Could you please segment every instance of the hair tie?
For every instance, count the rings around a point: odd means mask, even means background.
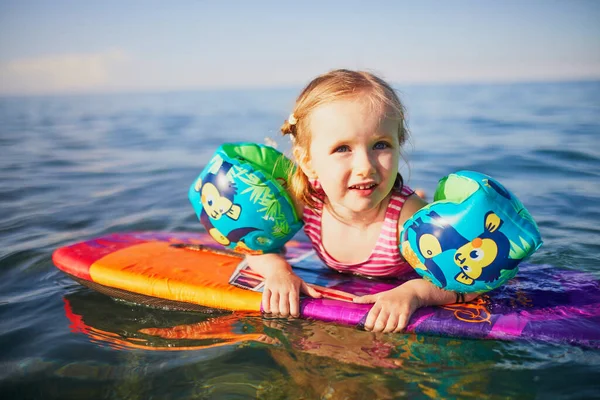
[[[296,125],[297,121],[297,120],[293,113],[288,117],[288,123],[291,125]]]

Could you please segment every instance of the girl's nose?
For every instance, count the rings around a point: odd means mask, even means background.
[[[375,168],[370,156],[368,152],[355,152],[355,171],[357,175],[365,177],[369,176],[375,172]]]

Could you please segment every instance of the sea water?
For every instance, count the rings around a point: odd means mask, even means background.
[[[290,320],[221,312],[189,313],[152,309],[117,301],[76,284],[53,266],[50,255],[57,247],[107,233],[137,230],[186,231],[202,230],[187,199],[187,189],[218,145],[225,141],[276,141],[284,152],[290,145],[277,129],[288,115],[299,88],[288,89],[0,98],[0,397],[4,399],[157,398],[164,399],[213,398],[477,398],[587,398],[600,396],[600,351],[560,342],[468,340],[409,334],[377,334],[314,321]],[[403,155],[402,172],[408,184],[432,194],[438,179],[455,170],[471,169],[495,176],[520,198],[539,224],[545,243],[530,262],[589,272],[600,279],[600,82],[567,82],[479,85],[397,86],[407,109],[410,138]]]

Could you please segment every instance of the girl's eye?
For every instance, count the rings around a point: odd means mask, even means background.
[[[334,151],[336,153],[346,152],[350,150],[348,145],[343,145],[335,148]]]
[[[382,150],[390,147],[390,145],[386,142],[378,142],[374,145],[374,149],[377,150]]]

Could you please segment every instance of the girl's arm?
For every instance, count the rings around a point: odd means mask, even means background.
[[[320,293],[306,283],[293,272],[291,267],[287,262],[284,257],[279,254],[264,254],[260,255],[247,255],[248,265],[259,274],[263,276],[265,280],[265,284],[262,297],[262,308],[265,313],[271,313],[280,315],[285,317],[290,316],[299,317],[299,296],[301,292],[315,298],[321,297]]]
[[[480,295],[476,293],[456,294],[458,293],[441,289],[425,279],[415,279],[407,282],[401,286],[409,286],[405,289],[413,290],[419,301],[419,307],[460,303],[464,303],[469,302],[477,298]]]

